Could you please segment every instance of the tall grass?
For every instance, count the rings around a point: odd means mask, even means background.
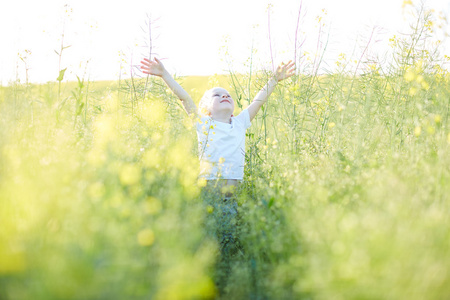
[[[446,213],[450,208],[450,184],[449,75],[444,66],[446,62],[430,41],[429,14],[419,9],[416,23],[408,36],[392,39],[392,54],[387,63],[361,56],[357,66],[339,68],[333,73],[320,75],[320,57],[310,65],[304,57],[298,57],[298,69],[306,71],[279,85],[247,133],[247,146],[245,180],[238,199],[242,229],[243,256],[234,262],[226,297],[236,299],[443,299],[450,296],[450,258],[449,254],[450,222]],[[174,97],[158,79],[133,77],[133,81],[101,82],[56,83],[24,86],[18,83],[0,89],[0,223],[0,299],[205,299],[218,297],[213,278],[218,245],[205,233],[204,218],[209,212],[199,197],[203,182],[197,180],[196,135],[191,123]],[[230,74],[228,87],[242,110],[271,75],[269,71],[251,71],[247,74]],[[209,79],[185,78],[180,81],[198,102],[204,88],[223,84],[223,77],[216,76]],[[340,65],[349,66],[349,58],[341,57]],[[67,99],[64,106],[60,106],[60,99]]]

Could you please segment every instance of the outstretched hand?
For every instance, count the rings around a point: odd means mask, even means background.
[[[153,62],[145,57],[143,61],[141,61],[141,68],[143,72],[143,73],[157,76],[161,77],[164,73],[166,70],[164,66],[160,60],[155,57]]]
[[[293,61],[291,60],[286,64],[282,63],[281,65],[277,67],[275,74],[275,77],[278,82],[282,80],[286,79],[294,75],[295,73],[295,62],[291,62]]]

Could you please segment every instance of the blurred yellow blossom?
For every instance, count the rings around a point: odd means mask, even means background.
[[[152,196],[149,196],[144,203],[144,206],[145,212],[151,215],[152,215],[156,214],[160,212],[162,208],[162,204],[160,200],[159,199]]]
[[[413,87],[412,87],[409,89],[409,93],[407,93],[411,96],[417,95],[416,94],[417,92],[417,88]]]
[[[439,116],[438,114],[434,116],[434,120],[436,124],[439,124],[441,121],[442,120],[440,114]]]
[[[409,5],[412,6],[413,4],[411,0],[404,0],[402,4],[402,8],[404,8]]]
[[[426,90],[428,90],[430,86],[429,85],[426,81],[422,81],[421,84],[422,88]]]
[[[122,166],[120,170],[119,175],[120,182],[124,185],[130,185],[137,184],[141,179],[141,170],[137,165],[129,163]]]
[[[148,229],[144,229],[139,232],[138,235],[137,240],[138,238],[138,243],[142,246],[151,246],[154,242],[155,238],[154,233],[151,229],[147,228]]]
[[[392,46],[392,48],[396,46],[397,44],[397,38],[395,34],[394,36],[389,39],[389,44],[391,48]]]
[[[411,68],[407,68],[409,69],[405,72],[404,77],[406,81],[410,82],[414,80],[416,76],[416,75],[413,69]]]
[[[203,178],[199,178],[197,182],[198,187],[205,187],[207,183],[207,180]]]
[[[417,137],[421,135],[421,128],[420,126],[416,126],[414,130],[414,135]]]
[[[157,168],[160,166],[162,158],[160,152],[157,148],[151,148],[147,151],[146,151],[142,158],[142,161],[145,167],[153,167]]]

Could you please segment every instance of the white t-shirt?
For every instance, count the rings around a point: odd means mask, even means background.
[[[251,125],[249,112],[246,108],[237,116],[231,118],[231,124],[216,121],[208,116],[202,117],[197,124],[197,129],[199,153],[200,165],[200,178],[208,179],[235,179],[242,180],[244,174],[245,152],[245,133],[247,128]]]

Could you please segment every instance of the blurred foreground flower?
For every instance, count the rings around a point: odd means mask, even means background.
[[[130,185],[137,184],[141,179],[141,169],[135,165],[133,164],[126,164],[121,168],[119,176],[121,183],[125,185]]]
[[[142,246],[151,246],[154,242],[155,238],[154,233],[151,229],[147,228],[142,230],[138,233],[138,243]]]
[[[414,130],[414,135],[417,137],[421,135],[421,128],[420,126],[416,126]]]

